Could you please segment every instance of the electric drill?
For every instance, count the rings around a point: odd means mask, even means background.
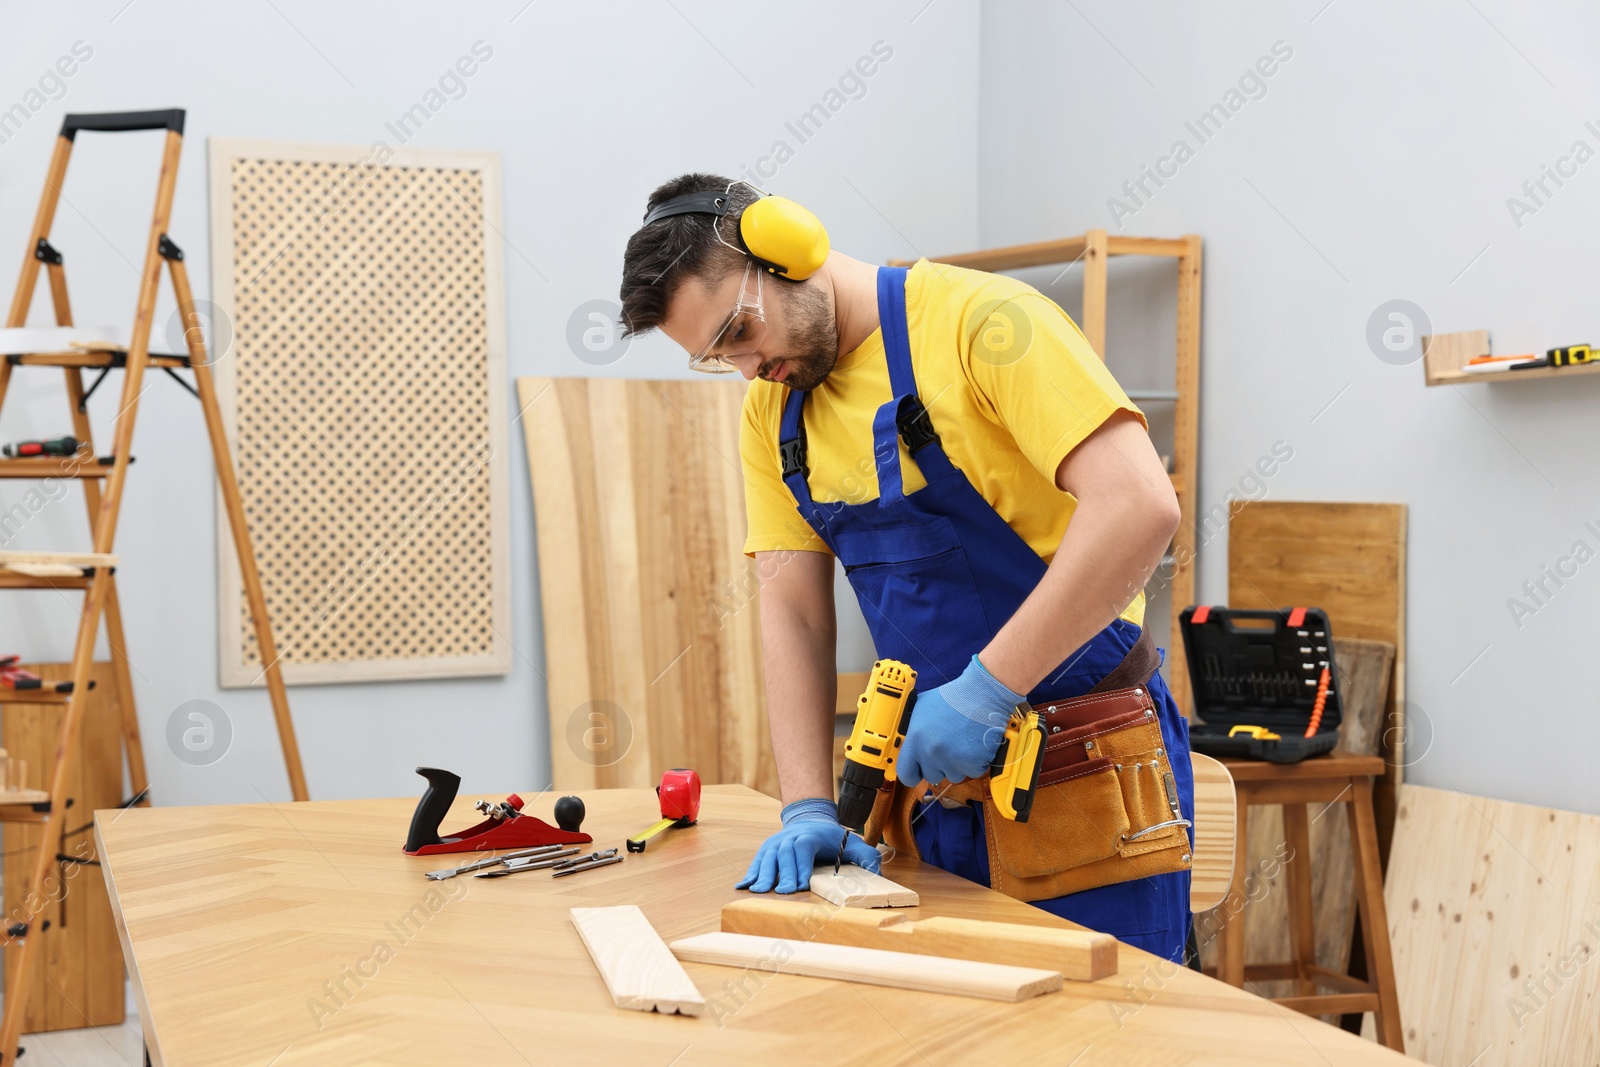
[[[839,794],[838,818],[845,830],[835,867],[837,873],[850,832],[863,832],[881,787],[896,780],[896,762],[914,708],[916,672],[910,666],[890,659],[875,662],[866,690],[859,699],[855,723],[845,750],[845,762]],[[990,767],[990,792],[1001,817],[1020,822],[1027,822],[1042,763],[1045,735],[1037,713],[1024,702],[1014,710]]]

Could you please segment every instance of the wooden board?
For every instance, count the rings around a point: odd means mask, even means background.
[[[1250,963],[1278,962],[1292,958],[1288,912],[1288,872],[1283,862],[1288,855],[1282,807],[1258,804],[1250,809],[1246,845],[1247,851],[1246,960]],[[1309,809],[1313,912],[1317,963],[1343,974],[1348,966],[1354,920],[1353,869],[1348,823],[1343,805],[1326,808],[1318,803]],[[1379,755],[1381,724],[1392,663],[1392,647],[1388,643],[1334,637],[1335,665],[1344,714],[1340,729],[1340,750],[1356,755]],[[1252,990],[1267,996],[1293,996],[1290,982],[1252,982]],[[1202,961],[1215,963],[1215,945],[1202,938]],[[1200,929],[1215,929],[1208,921]]]
[[[829,1065],[872,1067],[934,1063],[1064,1064],[1092,1045],[1076,1066],[1158,1063],[1164,1067],[1355,1067],[1411,1063],[1376,1045],[1120,943],[1118,978],[1065,984],[1061,992],[1015,1005],[688,962],[684,967],[708,999],[700,1017],[672,1018],[617,1010],[568,918],[570,907],[637,904],[667,942],[718,929],[722,906],[747,896],[733,886],[777,820],[780,802],[737,785],[709,785],[703,793],[698,828],[664,848],[568,879],[427,880],[442,857],[407,857],[397,847],[416,798],[154,808],[97,814],[97,829],[154,1064],[220,1067],[369,1067],[374,1064],[657,1064],[810,1064],[825,1050]],[[896,864],[896,877],[919,894],[922,912],[1059,930],[1074,927],[1056,916],[926,864]],[[619,844],[659,811],[653,789],[585,790],[585,828],[599,844]],[[443,823],[450,828],[475,822],[474,799],[501,800],[515,782],[489,793],[461,795]],[[828,1031],[879,1012],[893,1023],[852,1026],[846,1041]],[[555,796],[530,800],[534,815],[549,819]],[[335,1002],[325,983],[344,982]]]
[[[125,972],[106,887],[99,866],[67,863],[51,871],[51,899],[40,914],[50,928],[37,921],[28,936],[43,939],[43,966],[34,966],[23,1024],[24,1033],[118,1024],[125,1018]],[[68,777],[67,795],[73,802],[65,816],[68,833],[91,822],[94,809],[115,807],[122,799],[121,713],[112,665],[97,661],[92,667],[90,692]],[[27,760],[28,786],[43,787],[54,765],[64,705],[5,701],[6,690],[0,690],[0,720],[4,720],[2,744],[10,758]],[[31,874],[41,830],[36,823],[6,823],[0,835],[5,912],[10,916],[27,915],[21,886]],[[63,853],[88,860],[98,859],[96,845],[87,829],[64,840]],[[71,663],[22,664],[48,681],[71,677]],[[16,988],[15,952],[5,953],[5,982],[7,993]]]
[[[915,892],[883,876],[854,865],[843,865],[836,875],[830,864],[825,867],[819,866],[813,871],[810,881],[810,892],[835,905],[848,908],[882,908],[915,907],[920,903]]]
[[[507,673],[511,660],[506,373],[499,160],[494,153],[248,141],[210,140],[213,294],[217,305],[212,343],[219,395],[286,682],[296,684]],[[222,685],[261,685],[262,672],[225,515],[218,507]]]
[[[1405,586],[1406,506],[1401,504],[1255,501],[1242,504],[1229,523],[1229,605],[1238,608],[1275,608],[1295,605],[1324,607],[1335,638],[1360,638],[1388,642],[1396,651],[1381,734],[1388,770],[1376,787],[1374,800],[1380,847],[1386,863],[1398,789],[1408,757],[1405,751]]]
[[[742,553],[746,525],[737,435],[744,382],[522,378],[516,382],[534,495],[554,781],[561,790],[616,786],[654,786],[665,767],[694,767],[706,782],[737,782],[776,796],[778,786],[765,711],[755,564]]]
[[[705,999],[636,904],[607,907],[570,908],[570,918],[601,975],[617,1008],[694,1016],[704,1012]]]
[[[797,941],[722,932],[713,932],[671,942],[671,950],[680,959],[740,968],[760,968],[765,972],[812,976],[922,991],[1013,1002],[1061,990],[1063,979],[1057,971],[1028,968],[816,942]]]
[[[1035,927],[941,916],[914,919],[906,913],[833,907],[757,897],[732,902],[722,908],[721,927],[723,932],[834,944],[1054,970],[1070,981],[1094,981],[1117,973],[1117,942],[1111,935],[1085,930],[1045,930]]]
[[[1600,1063],[1600,961],[1600,817],[1506,802],[1407,784],[1403,789],[1385,892],[1407,1049],[1414,1058],[1449,1067]]]
[[[12,567],[19,565],[35,564],[44,566],[57,565],[71,567],[74,573],[81,573],[82,567],[103,567],[116,566],[118,559],[115,554],[46,552],[0,551],[0,566]]]
[[[1210,910],[1220,904],[1231,888],[1237,842],[1236,797],[1231,775],[1218,760],[1200,753],[1192,753],[1195,816],[1193,832],[1195,845],[1191,869],[1191,909],[1197,912]]]

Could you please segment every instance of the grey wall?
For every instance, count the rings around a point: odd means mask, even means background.
[[[1420,366],[1383,363],[1367,342],[1369,318],[1391,299],[1415,302],[1439,332],[1490,329],[1497,353],[1513,353],[1597,339],[1595,240],[1600,220],[1600,84],[1593,58],[1600,11],[1571,4],[1388,4],[1358,0],[1148,6],[1084,0],[983,5],[979,234],[985,246],[1104,228],[1124,234],[1205,236],[1200,487],[1202,511],[1233,493],[1277,499],[1396,501],[1409,505],[1408,686],[1415,737],[1412,781],[1514,800],[1600,813],[1600,710],[1589,667],[1600,580],[1600,477],[1591,440],[1600,378],[1424,389]],[[1169,373],[1170,302],[1151,267],[1113,272],[1109,362],[1134,382]],[[1234,100],[1238,107],[1204,143],[1186,126],[1225,96],[1278,41],[1293,54]],[[1198,564],[1200,599],[1220,604],[1226,596],[1226,534],[1207,542]],[[1194,152],[1159,188],[1150,180],[1136,202],[1122,189],[1182,141]],[[1278,440],[1293,448],[1293,458],[1261,485],[1242,480]],[[1522,187],[1549,166],[1569,174],[1532,200]],[[1530,599],[1522,584],[1544,579],[1546,592]],[[1561,586],[1543,576],[1545,566],[1565,571]]]
[[[686,169],[747,170],[826,218],[839,246],[871,261],[908,252],[908,233],[935,249],[976,244],[978,9],[974,0],[766,9],[756,18],[748,4],[696,2],[562,5],[511,0],[456,13],[436,4],[320,4],[289,0],[237,5],[111,0],[10,13],[0,40],[0,111],[20,102],[33,114],[0,143],[0,248],[19,259],[62,113],[185,106],[190,116],[171,233],[185,247],[200,296],[209,292],[205,140],[209,135],[364,144],[393,139],[384,124],[408,109],[478,40],[494,52],[409,143],[497,151],[503,161],[511,374],[687,376],[683,354],[659,338],[579,359],[567,344],[568,319],[583,302],[615,297],[622,246],[656,183]],[[282,800],[289,796],[265,692],[217,688],[214,505],[209,454],[196,404],[172,383],[158,379],[145,394],[117,547],[125,563],[119,573],[148,765],[160,804]],[[532,508],[519,428],[512,427],[513,669],[508,677],[294,688],[290,696],[314,798],[414,794],[419,762],[456,768],[474,790],[538,788],[548,780],[549,756]],[[159,155],[159,134],[80,137],[52,239],[65,253],[79,323],[130,319]],[[43,659],[69,657],[77,601],[52,593],[8,594],[0,604],[0,649]],[[163,739],[173,710],[193,699],[213,701],[229,717],[235,737],[225,758],[204,768],[180,763]],[[35,371],[15,381],[0,437],[53,435],[67,430],[57,375]],[[87,548],[83,509],[76,494],[48,504],[4,548]],[[804,144],[784,125],[821,101],[833,113]],[[893,52],[868,78],[831,89],[880,41]],[[867,660],[858,623],[846,623],[841,660],[851,666]],[[92,53],[59,82],[47,72],[78,43]],[[113,387],[92,402],[104,438],[114,406]],[[24,483],[0,483],[0,511],[23,499]],[[790,150],[781,166],[759,163],[781,140]],[[32,323],[52,322],[42,289]],[[165,325],[173,306],[166,293],[155,320]]]

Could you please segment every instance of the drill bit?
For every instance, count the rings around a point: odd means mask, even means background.
[[[836,857],[834,868],[834,876],[838,875],[841,867],[842,859],[847,844],[850,830],[846,828],[843,835]]]

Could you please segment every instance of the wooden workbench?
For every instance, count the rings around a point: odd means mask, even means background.
[[[556,881],[538,872],[497,879],[428,881],[423,874],[466,859],[405,856],[401,851],[414,799],[98,811],[95,830],[152,1061],[158,1067],[503,1064],[831,1064],[913,1065],[970,1063],[1164,1065],[1402,1064],[1404,1058],[1317,1021],[1123,945],[1118,976],[1013,1004],[689,963],[685,967],[709,1003],[701,1018],[617,1011],[567,915],[570,907],[637,903],[666,940],[712,930],[760,841],[777,825],[778,802],[741,786],[707,787],[697,828],[670,830],[623,863]],[[942,871],[901,858],[884,872],[922,894],[920,912],[1056,926],[1062,920]],[[593,849],[614,846],[658,817],[650,790],[603,790],[585,794]],[[443,829],[463,828],[477,820],[469,796],[458,799]],[[526,809],[549,820],[554,798],[545,794]]]

